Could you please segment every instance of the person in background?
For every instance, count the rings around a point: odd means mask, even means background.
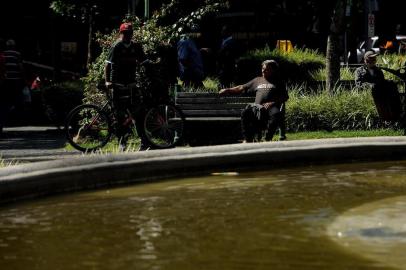
[[[119,137],[120,145],[120,150],[126,149],[129,132],[129,127],[125,124],[127,104],[122,104],[120,96],[127,93],[121,93],[115,84],[120,84],[127,85],[136,81],[136,70],[146,58],[146,57],[141,44],[132,41],[133,33],[133,28],[131,23],[121,23],[119,30],[119,39],[115,42],[111,48],[106,61],[105,70],[105,84],[107,89],[111,89],[114,105],[118,119],[116,128],[117,136]],[[143,131],[142,124],[143,115],[136,115],[136,126],[137,132],[141,140],[140,151],[147,150],[149,147]]]
[[[371,50],[366,52],[364,55],[364,65],[355,70],[355,83],[357,87],[371,89],[374,102],[379,115],[384,121],[398,121],[401,113],[401,107],[400,96],[396,86],[393,82],[387,81],[384,77],[382,70],[376,66],[377,58],[378,54]]]
[[[2,133],[4,124],[5,124],[5,117],[8,110],[7,108],[5,92],[4,86],[5,82],[6,75],[5,64],[4,49],[5,51],[5,40],[1,38],[0,39],[0,134]]]
[[[242,130],[244,138],[244,142],[254,142],[255,136],[259,135],[262,138],[262,130],[265,129],[267,130],[265,137],[265,141],[271,141],[277,129],[284,120],[282,111],[284,104],[289,98],[285,85],[278,78],[277,73],[279,66],[277,62],[273,60],[267,60],[262,63],[262,76],[254,78],[246,84],[240,85],[234,87],[221,89],[219,93],[220,95],[248,93],[252,93],[255,94],[255,103],[247,105],[247,106],[243,111],[241,116]]]
[[[177,43],[177,52],[179,67],[179,75],[184,87],[188,87],[199,88],[203,87],[203,81],[205,77],[202,57],[201,52],[198,48],[193,38],[198,33],[190,33],[182,35],[181,39]]]
[[[229,87],[233,84],[236,71],[236,60],[238,56],[239,52],[237,41],[233,37],[229,25],[224,25],[221,30],[221,36],[222,38],[219,50],[217,56],[217,66],[220,85],[222,88]]]
[[[383,84],[385,80],[384,75],[381,69],[376,66],[377,58],[378,54],[371,50],[372,51],[367,51],[364,55],[364,65],[360,67],[355,70],[355,80],[356,86],[361,87],[367,87],[365,86],[374,87],[379,86]]]
[[[4,53],[5,47],[5,43],[4,39],[0,38],[0,84],[4,82],[6,76],[5,71],[6,73],[5,66],[5,58]]]
[[[23,90],[26,85],[25,76],[22,58],[21,54],[16,48],[16,43],[13,39],[9,39],[6,43],[6,48],[3,52],[5,69],[5,76],[3,93],[4,103],[5,105],[4,110],[2,113],[2,123],[4,124],[7,120],[9,114],[11,110],[15,111],[17,118],[22,118],[23,108]]]

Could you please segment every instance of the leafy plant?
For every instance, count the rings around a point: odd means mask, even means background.
[[[276,49],[270,49],[269,46],[264,46],[266,47],[247,52],[245,55],[238,60],[238,67],[239,72],[237,76],[241,79],[240,83],[241,83],[261,74],[261,62],[268,59],[276,60],[280,66],[280,75],[287,81],[294,84],[299,83],[306,83],[314,80],[310,74],[324,67],[325,57],[316,50],[295,48],[292,52],[286,53]]]
[[[358,90],[355,88],[351,90],[344,90],[341,88],[336,88],[332,95],[324,90],[309,94],[306,88],[300,85],[289,88],[289,99],[287,103],[286,117],[288,129],[292,131],[336,130],[368,130],[391,127],[398,128],[398,126],[380,120],[378,115],[370,92],[365,90]]]
[[[149,68],[139,68],[137,72],[137,80],[141,89],[145,91],[162,91],[162,87],[166,87],[173,82],[170,74],[176,67],[168,65],[168,53],[180,36],[199,23],[204,17],[217,12],[228,7],[228,3],[216,0],[206,0],[197,8],[189,2],[184,0],[173,0],[168,4],[163,5],[149,20],[144,22],[134,16],[128,16],[122,20],[133,24],[134,30],[133,38],[143,46],[148,58],[155,60],[157,64],[149,66]],[[90,66],[88,74],[83,80],[85,84],[85,100],[92,102],[100,102],[101,95],[96,86],[103,78],[103,72],[106,58],[111,45],[117,38],[118,34],[116,29],[110,34],[107,35],[97,34],[97,40],[101,47],[102,51],[100,55]]]

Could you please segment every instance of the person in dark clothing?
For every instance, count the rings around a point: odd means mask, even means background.
[[[8,118],[11,111],[14,111],[17,117],[20,121],[23,117],[22,113],[23,109],[23,89],[26,84],[25,79],[25,75],[21,53],[16,49],[16,42],[10,38],[6,43],[6,49],[3,51],[4,67],[5,74],[3,87],[1,95],[1,106],[0,125],[2,126],[6,123]]]
[[[129,133],[129,127],[124,125],[126,114],[127,104],[122,104],[121,98],[122,94],[127,95],[127,93],[120,93],[120,89],[113,84],[120,84],[127,85],[135,82],[136,78],[135,74],[137,69],[142,62],[146,60],[146,57],[142,47],[140,44],[132,41],[133,31],[132,24],[128,23],[121,24],[119,29],[120,37],[118,41],[114,43],[110,51],[106,62],[105,71],[105,84],[108,89],[112,89],[113,102],[117,116],[117,122],[116,131],[120,141],[120,148],[124,150],[125,149]],[[142,113],[136,116],[136,126],[137,132],[141,140],[140,150],[144,150],[148,149],[148,144],[143,131],[142,123],[143,117]]]
[[[364,65],[360,67],[355,70],[355,80],[356,86],[361,87],[371,87],[378,86],[383,84],[385,80],[384,75],[381,69],[376,66],[377,56],[378,54],[373,51],[367,51],[364,56]]]
[[[262,63],[262,76],[254,78],[246,84],[240,85],[234,87],[221,89],[219,93],[221,95],[246,93],[247,94],[255,94],[255,104],[249,104],[243,111],[241,116],[242,130],[244,138],[244,142],[253,142],[255,138],[259,133],[262,138],[262,130],[266,129],[265,141],[271,141],[277,129],[284,120],[282,111],[284,104],[289,98],[285,85],[277,78],[278,63],[273,60],[267,60]]]
[[[400,96],[396,86],[393,82],[385,80],[382,70],[376,66],[377,56],[378,54],[373,51],[367,51],[364,56],[364,65],[356,69],[355,74],[355,83],[358,87],[371,89],[374,102],[378,113],[381,118],[386,121],[399,121],[401,114],[401,105]]]
[[[230,87],[234,81],[234,77],[236,72],[236,60],[238,56],[239,52],[239,47],[236,40],[233,37],[229,27],[227,25],[222,27],[221,33],[222,39],[220,47],[217,56],[218,74],[221,87]]]
[[[148,87],[155,102],[164,102],[169,100],[169,95],[173,93],[174,89],[177,84],[178,70],[176,67],[178,65],[177,54],[176,46],[168,41],[160,43],[157,47],[156,52],[157,58],[154,63],[152,63],[146,71],[146,75],[150,78]]]
[[[5,50],[5,42],[6,41],[1,38],[0,39],[0,134],[2,133],[5,120],[5,117],[8,110],[8,106],[6,101],[5,100],[5,90],[4,88],[6,75],[5,64],[5,59],[3,51]]]
[[[203,61],[201,53],[192,37],[195,33],[191,33],[187,35],[183,35],[177,44],[177,53],[179,65],[179,73],[180,79],[185,87],[199,88],[203,87],[203,81],[205,78],[203,63]]]

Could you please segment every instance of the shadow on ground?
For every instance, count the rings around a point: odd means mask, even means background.
[[[21,131],[15,130],[7,131],[7,130],[2,133],[0,141],[0,150],[21,149],[60,149],[64,147],[66,142],[64,135],[61,130],[37,130],[39,131],[27,130]]]

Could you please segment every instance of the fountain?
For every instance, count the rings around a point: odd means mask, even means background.
[[[379,138],[322,140],[191,148],[122,155],[98,155],[71,159],[63,162],[45,162],[8,168],[0,173],[1,201],[6,202],[0,210],[0,264],[7,269],[42,269],[46,268],[71,269],[193,269],[197,268],[212,269],[276,269],[297,268],[304,269],[385,268],[405,265],[402,256],[391,251],[404,244],[404,230],[400,214],[406,202],[406,162],[397,161],[405,156],[406,140],[402,138]],[[378,220],[386,220],[389,215],[393,220],[387,224],[376,225]],[[60,194],[27,201],[21,199]],[[368,255],[364,253],[365,246],[373,247]],[[382,245],[390,247],[385,255]],[[345,227],[345,224],[361,224],[357,226]],[[67,193],[92,189],[96,191]],[[374,164],[372,160],[388,160]],[[22,201],[13,204],[13,197]]]

